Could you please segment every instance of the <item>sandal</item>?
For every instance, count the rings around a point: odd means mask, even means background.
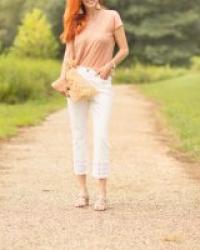
[[[79,194],[75,202],[75,207],[84,207],[88,205],[89,205],[89,195]]]
[[[101,211],[106,210],[107,206],[107,199],[105,197],[101,196],[99,196],[96,200],[94,204],[94,210]]]

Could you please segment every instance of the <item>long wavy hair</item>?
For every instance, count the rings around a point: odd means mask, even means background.
[[[74,40],[75,35],[80,33],[83,30],[87,23],[86,18],[86,10],[84,5],[82,2],[82,0],[66,0],[66,6],[63,17],[63,25],[64,29],[62,33],[60,35],[60,39],[62,43],[65,43],[71,41],[73,38]],[[99,0],[100,5],[104,7],[103,4],[103,0]],[[81,9],[81,13],[80,11]]]

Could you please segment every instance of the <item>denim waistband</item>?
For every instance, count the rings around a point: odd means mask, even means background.
[[[90,67],[78,65],[80,66],[76,67],[87,72],[90,72],[96,75],[97,75],[97,73],[94,69]]]
[[[97,74],[96,70],[90,67],[84,66],[79,65],[77,68],[78,69],[82,71],[83,69],[83,71],[91,73],[92,75],[98,77],[100,80],[105,81],[109,81],[113,78],[110,76],[109,75],[108,79],[102,79],[100,76],[100,74]]]

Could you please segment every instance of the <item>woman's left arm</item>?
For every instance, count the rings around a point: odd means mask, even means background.
[[[122,24],[118,29],[116,29],[114,34],[115,38],[115,40],[119,48],[119,49],[115,56],[110,62],[111,66],[115,65],[114,66],[114,67],[116,66],[124,60],[124,58],[128,56],[129,52],[128,42],[127,41],[125,32],[124,27]]]
[[[115,30],[114,35],[117,46],[118,44],[119,49],[118,51],[111,61],[100,69],[99,72],[101,76],[103,79],[107,79],[108,77],[111,73],[113,69],[127,57],[129,53],[129,49],[127,40],[125,32],[124,25],[121,25],[120,27]]]

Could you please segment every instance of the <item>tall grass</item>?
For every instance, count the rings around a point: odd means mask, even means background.
[[[192,157],[196,159],[200,160],[200,93],[200,73],[195,73],[191,73],[186,76],[180,77],[173,79],[158,82],[150,84],[144,84],[138,85],[138,88],[142,90],[142,92],[154,99],[158,101],[161,105],[161,109],[166,116],[169,123],[168,123],[172,132],[173,130],[180,140],[180,145],[172,145],[175,147],[182,148],[186,152]]]
[[[8,56],[2,55],[0,58],[0,102],[9,103],[20,103],[29,100],[42,98],[52,94],[53,91],[50,85],[51,82],[58,77],[60,66],[59,62],[52,60],[44,60],[25,58],[20,58],[12,56]]]
[[[66,106],[66,101],[63,96],[54,91],[51,86],[51,82],[58,77],[60,68],[60,62],[53,60],[35,59],[14,57],[10,55],[8,56],[2,55],[0,58],[0,139],[6,138],[18,134],[18,127],[38,124],[41,121],[50,113]]]
[[[114,82],[119,83],[147,83],[159,81],[173,78],[184,75],[188,72],[188,70],[183,68],[173,68],[168,65],[164,66],[143,65],[139,63],[136,64],[126,68],[118,68],[115,75],[114,76]]]
[[[193,71],[197,71],[200,72],[200,56],[194,56],[191,60],[191,68]]]
[[[8,138],[15,135],[19,133],[19,127],[28,126],[32,126],[38,124],[43,121],[48,114],[55,111],[66,107],[66,100],[61,96],[56,93],[46,98],[35,100],[29,100],[24,103],[9,104],[5,103],[0,103],[0,139],[3,139]]]

